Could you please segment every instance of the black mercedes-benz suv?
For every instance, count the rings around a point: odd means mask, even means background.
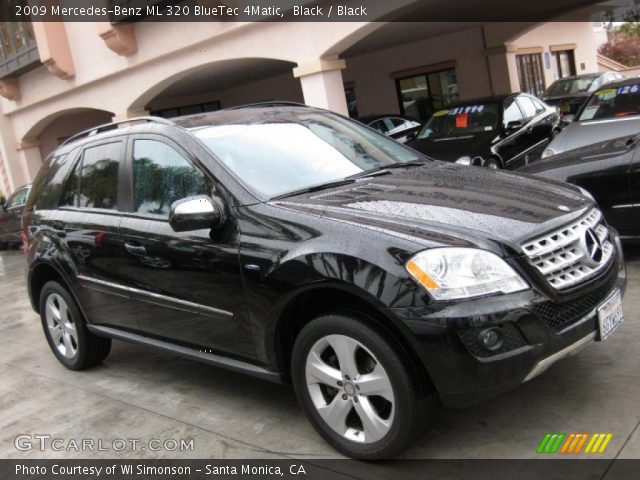
[[[394,456],[423,433],[438,401],[447,406],[465,406],[506,391],[538,375],[552,363],[592,341],[606,339],[621,322],[625,274],[618,234],[607,225],[592,198],[578,187],[534,177],[433,161],[361,124],[327,111],[296,105],[269,103],[174,119],[142,118],[95,128],[71,138],[48,158],[33,186],[24,215],[29,293],[53,353],[68,369],[83,369],[104,360],[113,339],[126,340],[276,382],[291,381],[302,407],[318,432],[339,451],[359,459]]]

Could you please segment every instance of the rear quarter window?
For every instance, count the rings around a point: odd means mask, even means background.
[[[34,182],[27,204],[37,209],[44,210],[53,209],[57,207],[62,190],[69,171],[73,165],[73,160],[77,154],[77,149],[67,154],[57,155],[52,157],[44,163]]]

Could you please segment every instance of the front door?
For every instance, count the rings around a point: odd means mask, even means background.
[[[126,275],[130,282],[131,294],[140,328],[144,334],[189,345],[252,355],[251,336],[237,319],[239,311],[245,303],[238,257],[238,229],[231,214],[221,227],[180,233],[173,231],[168,221],[171,204],[177,200],[199,194],[211,194],[216,181],[204,174],[187,152],[166,137],[146,135],[130,137],[128,149],[128,170],[131,174],[131,196],[130,213],[122,220],[121,229],[127,254]]]

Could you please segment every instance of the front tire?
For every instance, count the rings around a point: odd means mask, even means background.
[[[405,364],[390,343],[376,330],[355,316],[340,314],[328,314],[315,319],[305,326],[296,338],[292,356],[292,371],[293,385],[298,399],[311,423],[322,437],[337,450],[350,457],[364,459],[376,459],[394,457],[416,440],[425,430],[429,411],[434,404],[435,395],[420,398]]]
[[[63,286],[57,282],[51,281],[44,285],[40,298],[40,311],[42,324],[45,336],[54,355],[67,368],[73,370],[81,370],[95,365],[103,361],[110,352],[111,340],[93,335],[87,328],[83,317],[73,298]]]

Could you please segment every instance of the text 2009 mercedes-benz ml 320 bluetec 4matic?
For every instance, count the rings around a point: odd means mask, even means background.
[[[273,102],[169,120],[151,117],[99,127],[71,138],[50,156],[36,180],[24,214],[29,294],[53,353],[68,369],[83,369],[104,360],[114,339],[138,343],[272,381],[292,383],[302,408],[320,435],[345,455],[369,459],[393,456],[416,440],[434,414],[433,405],[464,406],[504,392],[536,376],[557,360],[592,341],[605,340],[621,322],[625,273],[618,233],[607,225],[589,193],[569,185],[522,175],[433,161],[365,126],[328,111],[298,105]]]

